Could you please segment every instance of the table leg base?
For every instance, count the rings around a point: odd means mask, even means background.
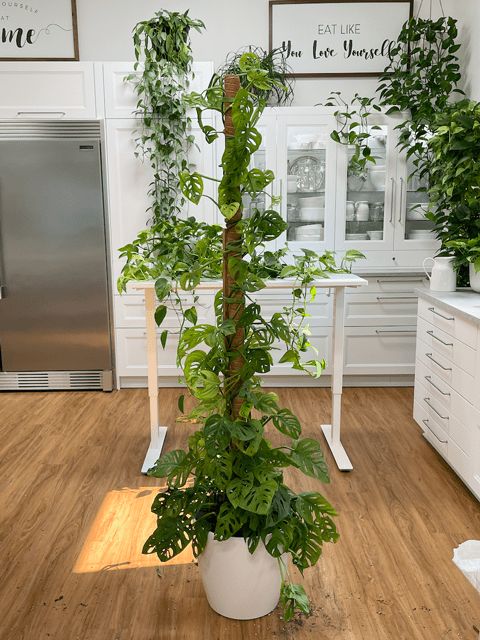
[[[141,470],[142,474],[146,474],[149,469],[152,468],[160,456],[161,455],[163,446],[167,432],[167,427],[159,426],[158,429],[158,434],[154,441],[152,440],[149,447]]]
[[[323,432],[328,445],[337,464],[337,467],[342,471],[349,471],[353,470],[353,466],[341,442],[332,442],[332,425],[320,425]]]

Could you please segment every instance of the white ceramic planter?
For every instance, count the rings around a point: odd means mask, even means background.
[[[198,558],[200,573],[208,602],[213,610],[225,617],[242,620],[252,619],[267,615],[276,608],[279,600],[281,585],[281,575],[278,560],[269,555],[261,541],[253,554],[249,553],[247,545],[243,538],[234,537],[226,541],[215,541],[212,533],[209,533],[208,543],[204,551]]]
[[[470,287],[475,291],[480,293],[480,272],[476,272],[475,270],[475,266],[471,263],[469,266],[469,273]]]

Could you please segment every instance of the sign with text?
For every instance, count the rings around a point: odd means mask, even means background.
[[[270,49],[282,49],[291,69],[291,75],[296,77],[368,75],[373,76],[381,74],[389,62],[389,52],[395,43],[403,25],[413,15],[413,0],[386,0],[382,2],[369,0],[355,2],[319,0],[270,0]]]
[[[25,2],[9,0],[0,0],[0,60],[78,60],[78,45],[76,7],[75,0],[30,0]]]

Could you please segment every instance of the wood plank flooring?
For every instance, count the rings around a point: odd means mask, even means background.
[[[312,617],[285,625],[278,612],[254,622],[229,621],[211,612],[205,600],[198,574],[188,551],[165,567],[152,557],[141,556],[141,546],[153,523],[149,505],[160,482],[139,474],[148,441],[148,406],[146,390],[131,390],[112,393],[28,393],[0,394],[0,639],[5,640],[251,640],[287,638],[325,640],[476,640],[473,624],[480,624],[480,596],[451,562],[453,548],[466,539],[480,539],[480,505],[422,437],[412,418],[412,391],[408,389],[346,389],[344,397],[344,441],[355,468],[351,474],[337,472],[329,455],[332,483],[324,491],[340,512],[338,524],[342,536],[338,544],[327,547],[319,566],[306,572],[306,586],[315,604]],[[329,418],[329,395],[325,389],[282,389],[278,391],[283,403],[300,415],[307,435],[321,438],[318,426]],[[166,447],[181,447],[192,427],[175,422],[177,390],[160,390],[162,420],[170,426]],[[292,471],[289,481],[298,489],[316,488],[317,484]]]

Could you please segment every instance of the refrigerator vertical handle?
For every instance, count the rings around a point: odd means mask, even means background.
[[[1,285],[0,283],[0,300],[4,299],[6,296],[6,289],[5,285]]]

